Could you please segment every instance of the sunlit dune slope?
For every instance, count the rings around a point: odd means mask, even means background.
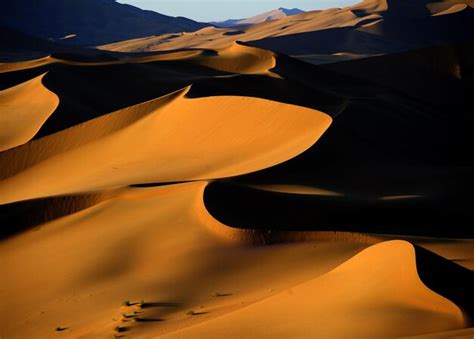
[[[113,337],[115,326],[120,325],[130,328],[126,334],[135,337],[148,337],[165,333],[215,318],[263,299],[327,272],[343,262],[368,245],[361,243],[335,243],[325,242],[270,246],[266,247],[252,246],[234,230],[229,234],[230,228],[214,220],[205,209],[202,198],[206,182],[198,182],[150,188],[130,188],[89,209],[43,225],[34,231],[23,233],[0,243],[1,273],[4,278],[0,295],[6,307],[0,307],[0,327],[7,338],[43,338],[58,335],[54,329],[59,326],[70,328],[62,334],[68,337]],[[157,306],[142,309],[122,306],[124,300],[155,302]],[[130,314],[138,310],[142,319],[152,319],[148,322],[121,322],[122,314]],[[191,309],[204,313],[193,318],[185,313]],[[227,296],[216,297],[216,292]]]
[[[404,1],[366,0],[352,6],[307,12],[254,25],[234,28],[223,28],[207,27],[192,33],[170,34],[121,42],[99,47],[104,50],[128,52],[172,50],[182,48],[222,48],[236,41],[242,41],[254,46],[294,56],[306,61],[317,64],[396,52],[443,43],[452,43],[473,40],[474,3],[470,0],[450,1]]]
[[[456,305],[432,291],[421,281],[417,273],[416,256],[415,248],[411,244],[401,241],[392,241],[376,245],[365,250],[325,275],[287,290],[279,294],[219,318],[171,334],[167,337],[219,338],[224,336],[232,338],[255,337],[328,337],[334,338],[353,337],[393,337],[462,328],[465,324],[462,312]]]
[[[59,100],[57,96],[42,85],[43,74],[31,80],[0,92],[0,123],[1,127],[0,136],[0,151],[1,151],[21,145],[31,140],[43,124],[58,106]]]
[[[0,187],[3,192],[0,203],[94,190],[137,183],[168,182],[235,176],[268,167],[290,159],[312,146],[330,125],[332,119],[323,113],[310,109],[254,98],[224,96],[194,99],[183,98],[182,93],[164,105],[147,109],[155,103],[146,103],[127,110],[127,115],[117,112],[119,117],[130,122],[114,132],[100,138],[88,137],[88,123],[92,127],[90,133],[105,133],[97,128],[93,128],[96,123],[92,121],[78,127],[83,133],[77,132],[73,129],[62,132],[63,136],[51,136],[35,141],[37,149],[54,150],[57,139],[62,150],[53,156],[46,156],[37,160],[33,167],[25,166],[24,170],[2,181]],[[23,164],[28,162],[29,146],[20,151],[24,154],[3,159],[2,167],[13,166],[21,170],[16,163]],[[136,115],[141,115],[141,119],[133,120]],[[60,173],[69,173],[60,179]],[[66,139],[70,146],[63,146]],[[68,137],[72,132],[76,137]]]

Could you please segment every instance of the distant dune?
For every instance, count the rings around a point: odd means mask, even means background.
[[[397,1],[367,1],[353,7],[306,13],[235,29],[207,27],[193,33],[176,33],[124,41],[96,49],[66,44],[78,36],[58,41],[50,41],[9,28],[0,33],[0,272],[0,336],[7,338],[92,338],[123,337],[228,338],[276,337],[367,338],[472,336],[474,323],[474,239],[472,199],[474,180],[472,94],[474,90],[474,44],[471,40],[472,2],[411,2]]]
[[[305,61],[318,64],[396,52],[438,44],[468,41],[474,39],[474,3],[470,0],[463,0],[455,2],[406,1],[366,0],[354,6],[307,12],[253,25],[248,27],[232,28],[209,28],[182,35],[167,35],[118,43],[100,47],[107,50],[116,51],[158,51],[182,48],[216,48],[225,46],[234,41],[243,41],[253,46],[271,50],[297,57]]]
[[[249,18],[241,19],[230,19],[225,21],[215,22],[210,22],[214,25],[220,27],[232,27],[246,25],[252,25],[273,20],[280,19],[286,17],[302,13],[305,12],[297,8],[289,9],[283,8],[279,8],[274,10],[257,15]]]

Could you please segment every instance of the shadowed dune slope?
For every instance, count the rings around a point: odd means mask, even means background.
[[[407,242],[395,241],[375,245],[349,259],[368,245],[348,242],[327,243],[321,238],[317,243],[281,244],[270,246],[249,246],[247,232],[226,226],[213,218],[204,207],[203,198],[206,181],[149,188],[128,188],[85,210],[43,225],[34,232],[25,232],[0,243],[5,280],[0,295],[9,308],[0,308],[0,322],[3,333],[12,338],[42,338],[52,333],[58,324],[68,327],[67,335],[73,337],[103,337],[114,334],[113,328],[120,324],[127,327],[127,335],[142,337],[167,334],[177,337],[220,337],[233,333],[234,337],[290,335],[339,337],[356,333],[363,337],[388,337],[458,329],[467,325],[467,314],[445,297],[452,298],[461,304],[468,301],[471,272],[452,264],[430,252],[420,251]],[[158,305],[143,309],[120,306],[123,300],[143,300]],[[138,310],[140,318],[162,320],[146,322],[120,322],[120,316]],[[446,273],[456,284],[457,290],[439,278]],[[191,308],[201,315],[190,317],[184,313]],[[291,315],[295,321],[279,321]],[[30,319],[27,327],[24,323],[23,318]],[[212,296],[219,291],[224,297]]]
[[[466,93],[472,89],[474,84],[474,62],[472,57],[474,53],[474,42],[461,44],[433,47],[388,55],[381,57],[376,57],[349,62],[343,62],[322,66],[326,69],[335,71],[339,73],[370,81],[406,94],[422,101],[428,105],[443,106],[444,109],[454,111],[457,116],[464,113],[466,102]]]
[[[167,337],[217,338],[223,336],[238,338],[251,336],[266,337],[366,337],[393,337],[462,328],[466,323],[461,310],[451,302],[435,293],[426,282],[422,281],[416,270],[426,263],[417,261],[417,252],[413,245],[402,241],[390,241],[370,247],[344,263],[332,271],[324,275],[245,308],[213,320],[171,334]],[[429,264],[430,257],[425,258]]]
[[[59,96],[60,100],[59,106],[37,134],[36,139],[100,116],[168,94],[193,84],[188,97],[203,97],[224,95],[257,97],[316,109],[332,115],[334,111],[339,111],[344,104],[344,99],[322,85],[313,89],[296,77],[283,79],[268,70],[278,64],[278,72],[286,66],[280,64],[294,64],[294,59],[283,59],[274,53],[236,44],[228,48],[215,51],[207,50],[181,51],[165,54],[161,53],[134,57],[121,55],[119,61],[95,62],[80,62],[52,58],[12,65],[6,64],[0,67],[6,67],[9,71],[0,76],[0,88],[5,89],[19,84],[47,71],[48,73],[43,80],[45,86]],[[332,72],[325,72],[319,75],[320,80],[332,78]],[[338,76],[347,79],[340,82],[351,84],[347,77]]]
[[[31,140],[43,124],[58,106],[59,100],[56,95],[44,87],[42,83],[44,74],[31,80],[16,86],[0,92],[0,125],[2,126],[0,136],[0,152],[23,144]]]
[[[244,229],[256,229],[271,232],[268,236],[268,243],[277,238],[280,231],[335,231],[424,236],[455,238],[474,238],[474,232],[469,225],[469,202],[462,201],[464,198],[449,197],[434,199],[430,197],[402,197],[398,199],[372,198],[350,195],[330,195],[283,193],[264,190],[241,185],[215,182],[207,187],[204,199],[209,212],[218,220],[225,224]],[[452,220],[458,220],[455,227],[449,226]]]
[[[148,337],[169,332],[226,314],[325,273],[337,266],[367,246],[363,244],[345,243],[330,243],[278,245],[269,247],[249,246],[241,231],[227,227],[211,217],[204,207],[202,199],[205,181],[151,188],[129,188],[88,209],[43,225],[33,232],[26,232],[0,242],[1,273],[4,278],[0,295],[6,307],[0,307],[0,325],[3,335],[9,338],[43,338],[53,336],[58,325],[70,328],[64,334],[68,337],[113,337],[115,327],[121,324],[129,328],[127,335],[138,337]],[[159,306],[142,309],[122,307],[123,300],[143,300],[156,302]],[[164,320],[153,322],[120,322],[123,313],[132,313],[140,310],[140,318]],[[191,317],[185,314],[190,308],[204,312],[200,317]],[[229,295],[225,297],[212,296],[218,292]]]
[[[4,193],[0,199],[0,204],[22,200],[89,191],[137,183],[182,181],[233,176],[255,171],[290,159],[313,145],[330,125],[332,119],[326,114],[310,109],[253,98],[223,96],[195,99],[189,99],[179,96],[174,99],[143,114],[152,103],[144,104],[129,110],[128,114],[143,116],[138,120],[125,116],[131,122],[119,130],[97,139],[86,137],[86,142],[81,141],[83,133],[74,132],[74,128],[63,132],[64,136],[39,139],[37,149],[55,149],[54,140],[69,140],[72,145],[54,155],[38,159],[37,164],[11,176],[0,183],[0,189]],[[22,156],[17,157],[17,162],[22,164],[28,161],[29,148],[25,148]],[[13,156],[4,158],[4,166],[19,166],[11,163]],[[59,180],[60,174],[65,172],[69,175]],[[73,132],[77,139],[67,137]],[[87,131],[87,126],[82,125],[80,129]],[[85,124],[95,125],[93,121]]]
[[[98,192],[63,196],[22,201],[4,205],[0,205],[0,225],[3,225],[0,229],[0,240],[28,230],[41,225],[45,223],[80,211],[95,205],[103,201],[108,200],[118,195],[122,189],[115,189],[113,190],[103,190]]]
[[[283,77],[287,74],[301,74],[306,70],[306,77],[316,79],[307,86],[325,87],[346,96],[346,103],[341,112],[333,115],[334,121],[331,127],[314,146],[304,153],[281,165],[236,179],[237,182],[245,184],[300,185],[320,188],[363,200],[370,200],[396,196],[421,196],[423,202],[433,207],[432,211],[437,215],[446,212],[444,219],[463,220],[462,232],[469,233],[469,203],[474,182],[472,173],[473,163],[470,150],[473,145],[471,133],[474,123],[470,105],[470,94],[474,88],[471,73],[472,44],[442,48],[437,48],[335,64],[323,68],[331,73],[350,76],[351,86],[341,85],[338,76],[333,82],[317,75],[324,74],[322,67],[306,68],[302,65],[292,64],[293,70],[275,71]],[[460,64],[463,76],[457,78],[452,71]],[[357,81],[354,76],[366,82],[361,87],[353,86]],[[458,64],[461,59],[466,61]]]
[[[285,158],[265,162],[266,171],[256,166],[248,169],[260,171],[234,179],[239,183],[314,187],[348,196],[334,200],[324,198],[323,204],[338,206],[355,202],[359,206],[382,211],[393,206],[392,212],[409,206],[420,219],[424,211],[432,213],[422,224],[427,226],[430,220],[441,227],[440,219],[446,221],[453,215],[467,223],[471,214],[468,202],[474,182],[471,169],[472,165],[470,132],[473,122],[467,99],[472,90],[469,58],[472,51],[470,44],[430,49],[337,64],[324,68],[315,66],[281,55],[237,44],[226,50],[181,51],[169,54],[146,55],[135,58],[119,60],[122,64],[84,65],[57,64],[4,74],[1,80],[3,86],[19,84],[48,71],[43,80],[45,86],[60,98],[59,106],[43,126],[32,142],[18,148],[0,153],[1,177],[9,179],[0,186],[24,199],[43,196],[39,184],[45,185],[54,180],[47,173],[46,167],[72,158],[71,150],[85,158],[89,155],[79,150],[101,144],[100,150],[94,146],[90,153],[105,159],[100,152],[107,152],[102,140],[117,140],[118,131],[129,130],[143,119],[160,119],[161,113],[154,114],[167,101],[193,109],[209,111],[206,105],[225,114],[218,106],[222,105],[237,118],[241,113],[241,108],[254,105],[251,98],[226,98],[230,96],[252,96],[309,107],[329,114],[335,119],[331,127],[314,146],[303,152],[312,142],[292,153],[293,159]],[[129,168],[109,164],[100,174],[98,167],[91,166],[91,172],[108,177],[107,185],[138,184],[148,182],[186,180],[203,177],[177,175],[170,177],[155,174],[156,169],[151,167],[134,172],[132,176],[114,181],[115,176]],[[52,184],[45,195],[71,194],[78,190],[96,190],[105,186],[92,180],[71,176],[56,188]],[[33,195],[25,191],[36,172],[31,167],[42,168],[44,178],[38,181]],[[193,82],[185,98],[174,99],[185,94],[180,92],[149,102],[143,102],[185,87]],[[396,196],[422,196],[422,200],[394,201],[377,200]],[[461,225],[451,228],[452,234],[467,236],[470,230]],[[438,103],[427,103],[424,94],[429,92],[437,93]],[[141,144],[130,154],[131,159],[146,154]],[[300,118],[293,114],[293,106],[284,106],[289,117]],[[426,226],[418,225],[413,234],[427,231]],[[138,137],[133,139],[140,140],[146,134],[134,127]],[[395,222],[384,226],[380,229],[388,233]],[[455,76],[456,65],[460,65],[462,77]],[[409,71],[395,65],[401,59]],[[159,161],[153,158],[144,162],[151,166]],[[233,62],[241,55],[244,62],[240,65]],[[269,114],[278,104],[269,102]],[[243,171],[234,171],[225,175],[241,175]],[[129,157],[126,151],[114,159]],[[426,64],[419,61],[425,58],[432,61]],[[12,202],[16,199],[12,196],[3,202]],[[368,70],[361,76],[358,68]],[[76,125],[78,126],[59,133],[54,133]],[[391,64],[390,71],[385,69],[385,64]],[[381,85],[381,77],[385,77],[387,81]],[[233,130],[225,137],[233,138]],[[174,126],[178,130],[184,132],[181,126]],[[417,90],[423,83],[423,92]],[[245,108],[243,114],[252,114]],[[125,142],[121,147],[130,148]],[[253,74],[240,74],[247,71]]]

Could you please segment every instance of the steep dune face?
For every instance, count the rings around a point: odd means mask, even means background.
[[[295,156],[312,146],[330,125],[332,119],[323,113],[301,107],[286,105],[256,98],[227,97],[192,99],[178,97],[163,107],[157,107],[146,115],[140,112],[143,106],[131,111],[144,117],[117,131],[102,138],[83,143],[79,140],[73,142],[78,146],[40,161],[35,165],[3,181],[0,186],[3,193],[1,203],[93,190],[136,183],[171,182],[228,177],[250,172],[278,164]],[[68,172],[69,176],[63,180],[57,180],[59,173],[55,176],[55,171]],[[54,144],[48,147],[48,140],[44,140],[41,148],[54,148]],[[71,131],[65,131],[66,136]]]
[[[58,106],[59,100],[56,95],[44,87],[42,83],[44,74],[29,81],[0,92],[0,125],[2,125],[2,130],[0,134],[0,152],[23,144],[31,140],[43,124]]]
[[[465,323],[461,310],[450,301],[438,295],[423,284],[417,273],[415,250],[408,242],[393,241],[379,244],[365,250],[327,274],[292,288],[279,294],[240,310],[208,322],[172,333],[166,337],[190,337],[198,338],[227,336],[233,338],[241,338],[250,336],[265,337],[329,337],[333,338],[352,337],[398,337],[410,334],[457,329],[463,327]]]

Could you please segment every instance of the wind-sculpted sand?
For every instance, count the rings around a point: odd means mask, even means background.
[[[3,180],[0,189],[4,193],[0,202],[4,204],[22,200],[96,190],[139,183],[172,182],[220,178],[240,175],[269,167],[290,159],[312,146],[330,125],[332,119],[323,113],[308,109],[252,98],[222,96],[213,98],[187,99],[179,96],[162,106],[157,105],[146,114],[141,113],[139,106],[129,110],[129,115],[142,115],[142,118],[101,138],[82,143],[80,138],[88,132],[88,124],[94,125],[94,120],[81,126],[82,133],[75,133],[79,140],[68,137],[69,130],[63,131],[60,140],[68,140],[75,145],[57,154],[40,160],[37,164]],[[47,142],[55,137],[37,140],[39,148],[52,149],[55,145]],[[58,179],[63,172],[70,174],[62,180]],[[141,105],[145,110],[154,103]],[[56,178],[53,184],[51,177]]]
[[[46,88],[41,82],[44,74],[31,80],[0,92],[0,123],[2,127],[2,132],[0,136],[0,151],[2,151],[24,144],[32,139],[39,130],[43,124],[54,111],[58,105],[59,101],[57,96]]]
[[[162,44],[186,40],[187,47],[170,51],[133,54],[108,52],[102,54],[54,53],[49,57],[0,65],[0,134],[0,273],[3,279],[0,289],[0,336],[7,338],[96,338],[117,337],[236,338],[269,337],[382,338],[425,335],[435,337],[470,333],[474,314],[474,249],[471,200],[474,185],[471,132],[474,127],[468,99],[472,91],[472,43],[467,43],[345,62],[319,67],[272,51],[233,42],[237,35],[227,35],[225,45],[198,42],[229,31],[208,27],[194,35],[187,33]],[[328,28],[344,17],[348,25],[368,25],[366,15],[356,10],[367,10],[375,24],[391,6],[366,2],[359,8],[302,14],[297,25],[309,25],[317,14]],[[464,11],[441,6],[430,10],[440,18]],[[247,28],[275,30],[279,20]],[[141,41],[126,41],[127,49]]]

